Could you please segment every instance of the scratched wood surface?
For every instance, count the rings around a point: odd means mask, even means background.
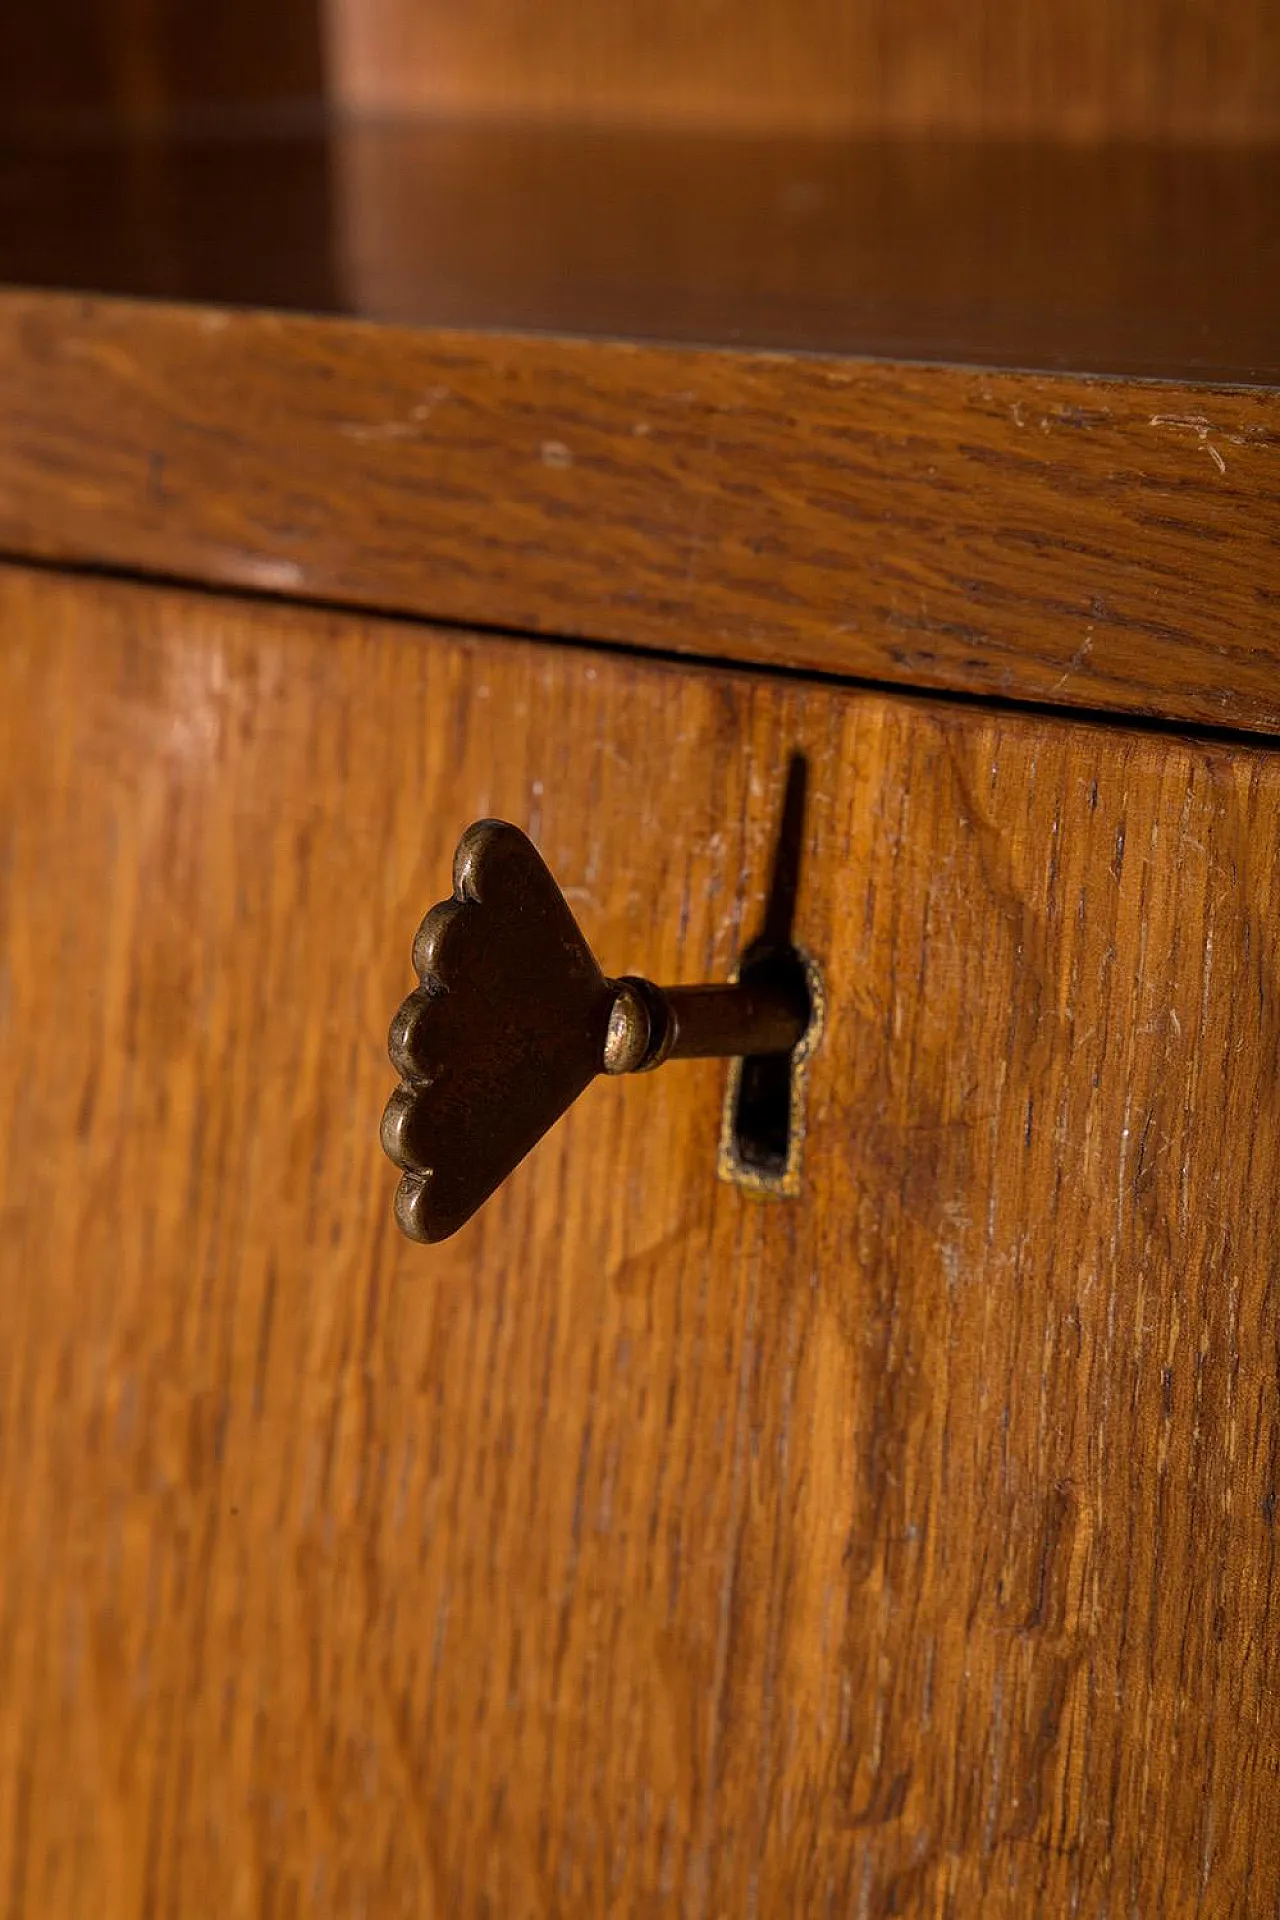
[[[0,295],[0,552],[130,569],[448,619],[1038,701],[1128,709],[1280,733],[1280,542],[1280,388],[1235,389],[464,332],[434,332],[296,315],[218,311],[11,291]]]
[[[1275,1507],[1280,1466],[1277,1106],[1280,763],[1272,753],[340,617],[0,570],[0,817],[5,923],[0,995],[0,1850],[8,1915],[555,1914],[1272,1914],[1280,1891]],[[459,827],[493,811],[533,831],[607,964],[677,980],[722,976],[758,920],[788,756],[809,757],[810,805],[796,932],[824,969],[830,1012],[812,1068],[802,1197],[762,1203],[714,1179],[722,1065],[688,1062],[630,1083],[598,1083],[458,1239],[430,1252],[397,1239],[376,1125],[392,1077],[382,1049],[419,913],[444,891]]]

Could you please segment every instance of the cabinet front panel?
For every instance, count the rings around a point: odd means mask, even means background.
[[[1280,762],[1270,753],[634,659],[7,569],[0,573],[0,1849],[10,1915],[769,1914],[1271,1913],[1280,1887],[1275,1583],[1280,1269]],[[472,818],[506,816],[536,838],[605,967],[673,982],[724,979],[760,924],[788,764],[803,754],[809,779],[795,937],[822,970],[826,1021],[809,1069],[800,1198],[765,1201],[716,1179],[725,1065],[696,1061],[593,1087],[457,1239],[429,1249],[399,1239],[376,1131],[393,1079],[384,1046],[420,914],[447,891],[453,842]]]

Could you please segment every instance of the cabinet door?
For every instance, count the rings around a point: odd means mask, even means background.
[[[1280,1884],[1276,1551],[1280,1310],[1280,762],[1268,751],[838,688],[9,569],[0,573],[0,1022],[0,1850],[10,1915],[951,1914],[1273,1912]],[[393,1078],[383,1047],[420,913],[446,891],[453,842],[475,816],[510,817],[537,839],[606,967],[672,981],[725,978],[759,923],[788,763],[810,769],[795,931],[825,981],[825,1025],[810,1064],[799,1197],[765,1200],[716,1178],[725,1066],[697,1061],[594,1087],[455,1240],[427,1250],[397,1237],[377,1124]]]

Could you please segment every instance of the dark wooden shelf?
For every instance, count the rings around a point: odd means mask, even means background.
[[[89,139],[8,149],[0,174],[0,452],[0,551],[444,620],[1017,699],[1280,732],[1280,281],[1280,155],[1274,152],[916,144],[358,124],[129,142]]]
[[[760,137],[415,123],[313,123],[302,128],[208,128],[179,139],[68,139],[0,148],[0,279],[10,284],[352,315],[425,327],[527,332],[1215,382],[1280,383],[1280,150]]]

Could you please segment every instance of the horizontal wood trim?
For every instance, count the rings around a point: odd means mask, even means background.
[[[427,332],[300,316],[206,310],[11,291],[0,296],[0,547],[12,554],[117,567],[433,617],[1001,696],[1280,731],[1280,393],[502,335]]]

